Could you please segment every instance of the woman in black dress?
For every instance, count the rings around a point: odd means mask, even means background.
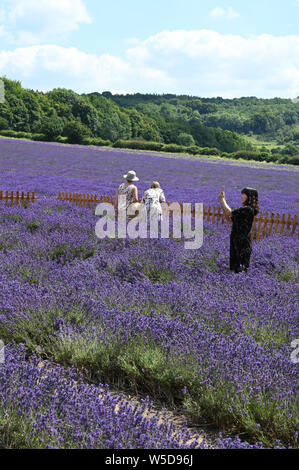
[[[252,188],[245,188],[241,191],[242,197],[242,207],[233,210],[227,205],[223,188],[218,197],[224,211],[226,218],[232,220],[232,227],[230,239],[230,269],[237,273],[243,270],[248,271],[252,249],[251,234],[250,234],[254,218],[259,213],[258,192]]]

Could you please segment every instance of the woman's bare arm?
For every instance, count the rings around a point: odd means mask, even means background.
[[[134,187],[132,191],[132,202],[134,203],[138,202],[138,192],[137,187]]]
[[[228,205],[225,199],[224,198],[222,205],[221,203],[224,212],[227,219],[230,219],[232,215],[232,211],[231,209]]]
[[[228,205],[225,199],[225,196],[224,191],[221,191],[218,197],[218,198],[223,209],[223,211],[227,220],[229,220],[230,219],[232,215],[232,211],[230,207]]]
[[[166,199],[163,190],[160,195],[159,200],[160,203],[165,202],[166,202]]]
[[[118,211],[118,188],[115,195],[114,209],[115,207],[116,214]]]

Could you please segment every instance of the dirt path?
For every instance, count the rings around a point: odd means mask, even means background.
[[[146,410],[143,414],[144,417],[150,418],[155,416],[159,417],[158,424],[162,423],[166,418],[168,422],[172,422],[177,430],[174,434],[180,434],[180,433],[184,427],[184,421],[187,422],[187,427],[190,432],[193,433],[191,438],[188,442],[198,441],[198,445],[204,441],[209,448],[215,448],[215,443],[219,435],[219,430],[217,430],[213,424],[203,423],[196,425],[189,423],[185,416],[179,410],[175,411],[165,407],[162,403],[157,403],[149,397],[153,404],[152,408]],[[123,400],[133,406],[142,407],[141,400],[142,399],[146,398],[145,395],[132,395],[126,391],[122,391],[108,388],[111,396],[121,396]],[[117,404],[114,411],[117,412],[119,408]]]

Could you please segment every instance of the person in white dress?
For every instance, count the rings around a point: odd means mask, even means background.
[[[126,181],[119,186],[116,192],[115,197],[115,202],[114,206],[116,215],[118,218],[118,210],[127,211],[128,207],[132,204],[138,202],[138,190],[134,183],[140,180],[136,175],[135,171],[131,170],[127,174],[123,176]],[[125,203],[118,208],[119,199],[119,195],[125,195],[126,197]]]
[[[143,216],[147,215],[147,219],[150,223],[150,220],[162,220],[162,210],[161,203],[166,201],[165,197],[164,192],[161,188],[159,182],[153,181],[150,188],[144,192],[142,200],[144,204],[141,214]]]

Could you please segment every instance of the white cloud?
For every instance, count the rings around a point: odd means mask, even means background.
[[[38,88],[42,89],[62,86],[79,92],[102,91],[107,90],[126,93],[135,92],[180,93],[201,96],[222,96],[228,98],[242,96],[275,97],[298,97],[299,87],[299,35],[279,37],[264,34],[256,37],[246,38],[240,35],[226,35],[208,30],[187,31],[178,29],[177,31],[163,31],[127,49],[124,59],[106,54],[101,55],[89,54],[72,47],[66,48],[55,45],[38,45],[7,51],[0,51],[0,76],[6,74],[10,79],[26,79],[26,83],[39,83]]]
[[[10,42],[22,45],[31,45],[51,40],[55,40],[62,35],[71,31],[78,29],[80,23],[91,23],[91,19],[82,0],[6,0],[5,6],[0,10],[0,23],[2,23],[2,35]]]
[[[172,80],[167,77],[166,73],[151,67],[145,64],[137,67],[117,57],[105,54],[99,56],[85,53],[73,47],[67,48],[54,45],[36,45],[16,49],[12,51],[0,51],[0,76],[5,74],[10,78],[22,78],[47,76],[47,82],[51,81],[51,88],[61,86],[83,92],[103,90],[132,92],[139,88],[141,83],[145,90],[150,88],[153,84],[161,86],[167,91],[168,87],[172,86]],[[40,89],[45,88],[41,85]]]
[[[209,12],[209,15],[214,18],[223,17],[230,19],[234,19],[240,17],[240,14],[234,10],[230,5],[229,7],[225,8],[225,9],[220,7],[216,7]]]
[[[164,31],[140,43],[137,47],[127,50],[127,57],[130,62],[141,65],[145,63],[155,68],[167,71],[168,75],[177,81],[182,91],[208,96],[214,96],[218,94],[224,96],[247,96],[252,94],[262,96],[297,96],[299,88],[299,36],[291,36],[277,37],[265,34],[251,38],[230,34],[226,35],[208,30],[200,30],[192,31],[179,30],[175,31]]]

